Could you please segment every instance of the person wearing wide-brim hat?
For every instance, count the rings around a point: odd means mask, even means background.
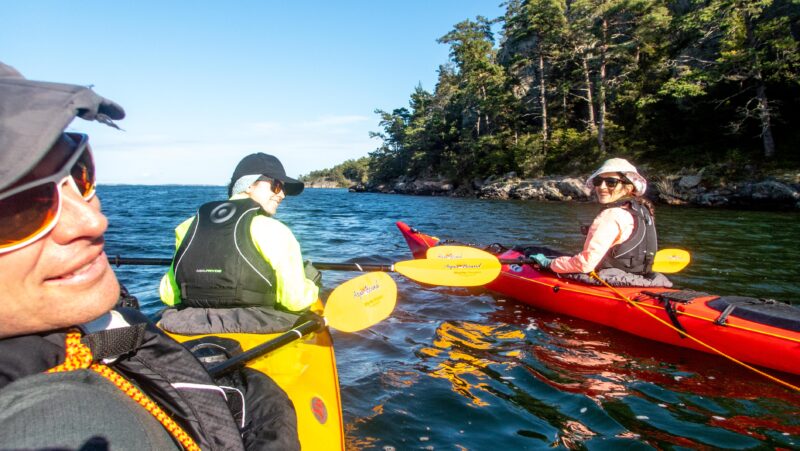
[[[299,244],[289,228],[274,217],[285,195],[299,195],[304,189],[303,182],[287,176],[282,164],[275,156],[263,153],[254,153],[243,158],[235,168],[228,187],[229,199],[207,203],[201,206],[195,216],[186,220],[176,228],[176,251],[171,268],[161,281],[161,299],[166,304],[184,310],[188,308],[203,309],[248,308],[247,315],[255,311],[251,307],[261,308],[260,312],[268,311],[269,318],[260,317],[257,322],[268,323],[277,330],[291,326],[299,314],[308,308],[318,297],[318,280],[306,277],[307,269],[304,264]],[[182,325],[197,321],[187,319],[192,311],[170,312],[162,321],[162,327],[173,328],[184,327],[176,324],[177,315],[183,316]],[[213,313],[231,316],[231,312],[218,311]],[[243,311],[234,313],[240,318]]]
[[[532,255],[539,265],[556,273],[588,273],[592,271],[613,268],[630,273],[642,275],[650,274],[657,247],[657,237],[652,204],[643,197],[647,188],[647,182],[630,162],[621,158],[613,158],[605,161],[586,181],[586,187],[592,190],[603,209],[594,220],[587,232],[583,250],[575,256],[564,256],[552,259],[540,254]]]

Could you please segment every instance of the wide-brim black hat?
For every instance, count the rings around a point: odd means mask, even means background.
[[[287,176],[282,164],[275,156],[262,153],[255,153],[247,156],[241,160],[234,171],[231,180],[231,186],[237,182],[241,177],[249,175],[260,175],[279,180],[284,183],[284,191],[286,195],[299,195],[304,189],[304,183],[300,181]]]
[[[11,185],[33,169],[47,153],[64,130],[76,116],[89,120],[96,120],[113,126],[112,120],[124,119],[125,114],[123,109],[115,103],[98,95],[88,87],[76,85],[27,80],[15,69],[0,62],[0,191]]]

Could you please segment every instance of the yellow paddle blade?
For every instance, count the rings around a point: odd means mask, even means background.
[[[485,285],[493,280],[499,275],[501,267],[499,260],[492,256],[492,259],[481,258],[449,259],[421,259],[398,262],[394,266],[395,271],[415,281],[432,285],[465,287]]]
[[[324,313],[329,325],[338,330],[346,332],[353,332],[365,329],[388,317],[393,310],[396,302],[397,294],[396,282],[387,274],[382,272],[370,272],[352,279],[338,286],[330,295],[325,306]]]
[[[430,247],[426,252],[426,258],[433,260],[439,259],[450,260],[470,258],[473,259],[496,259],[496,256],[490,253],[480,249],[466,246],[448,245]]]
[[[652,271],[664,273],[673,273],[678,272],[685,268],[690,263],[691,259],[689,252],[681,249],[660,249],[655,256]]]

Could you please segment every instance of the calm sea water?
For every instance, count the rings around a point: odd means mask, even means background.
[[[732,448],[800,448],[800,395],[717,357],[652,342],[591,323],[541,311],[476,290],[423,287],[398,276],[398,305],[390,319],[357,334],[334,333],[349,449],[505,449]],[[284,202],[277,215],[296,233],[306,258],[320,262],[339,262],[356,257],[395,262],[412,258],[393,222],[402,220],[432,235],[477,243],[541,243],[566,250],[578,250],[583,242],[578,225],[590,222],[598,209],[590,204],[543,203],[348,193],[344,190],[311,189]],[[800,225],[799,214],[660,207],[657,212],[660,246],[689,249],[694,260],[686,270],[671,277],[678,286],[719,293],[800,300],[800,261],[796,257]],[[171,258],[174,242],[173,228],[204,202],[224,197],[223,187],[169,186],[100,186],[99,193],[111,224],[107,236],[108,255]],[[161,308],[156,289],[165,267],[123,267],[117,269],[118,276],[152,316]],[[323,279],[325,292],[357,274],[325,271]],[[799,377],[780,375],[797,386]]]

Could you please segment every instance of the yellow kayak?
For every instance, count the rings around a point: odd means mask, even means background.
[[[248,362],[247,366],[268,375],[285,391],[293,403],[297,414],[299,440],[303,450],[343,450],[345,446],[340,393],[332,338],[328,329],[324,328],[285,345],[263,356]],[[247,351],[282,334],[221,333],[211,335],[237,340],[244,351]],[[183,342],[209,335],[180,335],[167,333],[179,342]],[[322,312],[322,303],[318,300],[312,308],[315,312]]]

